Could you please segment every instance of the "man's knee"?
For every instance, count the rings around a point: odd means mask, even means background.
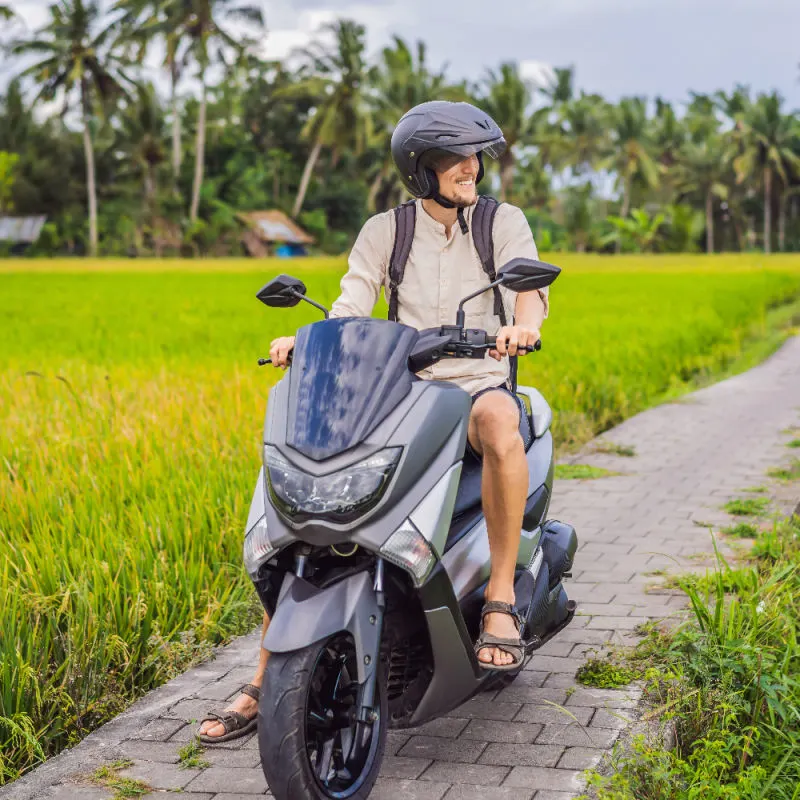
[[[504,392],[490,392],[479,398],[472,411],[475,432],[481,452],[502,457],[506,455],[521,443],[519,432],[519,410],[514,400]]]

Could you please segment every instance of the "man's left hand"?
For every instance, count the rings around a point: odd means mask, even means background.
[[[499,361],[506,355],[513,356],[517,355],[519,347],[532,348],[540,338],[540,331],[535,328],[523,325],[503,326],[498,332],[496,338],[497,344],[496,349],[489,350],[489,356]]]

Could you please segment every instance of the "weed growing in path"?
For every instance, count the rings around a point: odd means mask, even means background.
[[[140,780],[119,776],[118,771],[134,765],[133,761],[125,759],[116,761],[98,768],[89,777],[90,783],[115,790],[111,800],[125,800],[129,798],[136,798],[154,791],[151,786]]]
[[[179,766],[183,769],[196,768],[203,769],[211,766],[210,762],[203,757],[205,750],[196,737],[178,751],[179,761]]]
[[[800,480],[800,459],[794,459],[788,466],[773,468],[768,471],[768,476],[779,480],[785,482],[795,481]]]
[[[583,685],[598,688],[619,688],[629,684],[640,676],[640,672],[630,666],[623,665],[606,659],[589,659],[576,672],[576,680]]]
[[[616,444],[612,442],[603,440],[595,444],[593,448],[594,452],[604,454],[616,455],[626,457],[632,457],[636,455],[635,447]]]
[[[618,475],[619,473],[606,469],[584,464],[557,464],[555,467],[555,478],[563,480],[578,479],[594,479]]]
[[[748,523],[741,522],[734,525],[723,528],[721,532],[729,536],[740,538],[755,538],[758,536],[759,530],[755,525]]]
[[[728,501],[722,508],[728,513],[735,516],[757,516],[762,514],[768,509],[769,502],[768,498],[739,498]]]

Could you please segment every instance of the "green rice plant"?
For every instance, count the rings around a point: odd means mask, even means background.
[[[342,259],[213,261],[0,261],[0,537],[0,784],[9,781],[82,737],[138,697],[209,654],[210,648],[252,628],[260,614],[241,562],[242,532],[260,461],[259,439],[269,390],[285,373],[255,366],[273,338],[320,319],[307,305],[278,311],[261,306],[253,295],[271,276],[290,270],[304,280],[312,297],[329,306],[336,297],[345,263]],[[544,327],[544,351],[520,361],[521,382],[541,389],[554,409],[553,437],[560,447],[584,442],[634,413],[723,372],[743,368],[778,346],[800,290],[800,258],[776,258],[765,265],[759,257],[605,259],[564,255],[562,276],[551,292],[551,315]]]

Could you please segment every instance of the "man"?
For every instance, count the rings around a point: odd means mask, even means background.
[[[390,302],[390,318],[419,329],[454,323],[459,300],[489,282],[470,230],[486,153],[497,158],[507,145],[499,128],[488,116],[470,104],[435,101],[415,107],[400,120],[392,138],[392,154],[405,187],[417,198],[411,247],[400,284],[390,276],[398,218],[392,210],[372,217],[363,227],[349,257],[349,269],[341,282],[341,295],[332,306],[331,317],[370,316],[382,286]],[[497,335],[497,348],[489,353],[493,360],[446,359],[421,372],[421,378],[451,381],[472,394],[473,404],[468,430],[469,447],[483,460],[482,495],[492,561],[476,654],[480,663],[487,668],[514,669],[525,655],[514,610],[514,576],[528,483],[528,468],[519,428],[519,407],[509,389],[509,356],[516,356],[518,348],[534,346],[548,310],[547,290],[517,294],[500,289],[501,310],[492,292],[481,294],[465,306],[467,327],[484,329]],[[521,210],[505,203],[497,208],[492,229],[494,263],[498,268],[514,257],[538,258],[529,226]],[[282,337],[272,343],[270,353],[274,365],[286,368],[295,337]],[[256,714],[252,696],[242,695],[231,709],[246,717]],[[211,741],[223,728],[204,725],[204,741]],[[266,657],[264,653],[253,684],[260,686]],[[500,326],[501,315],[512,324]]]

